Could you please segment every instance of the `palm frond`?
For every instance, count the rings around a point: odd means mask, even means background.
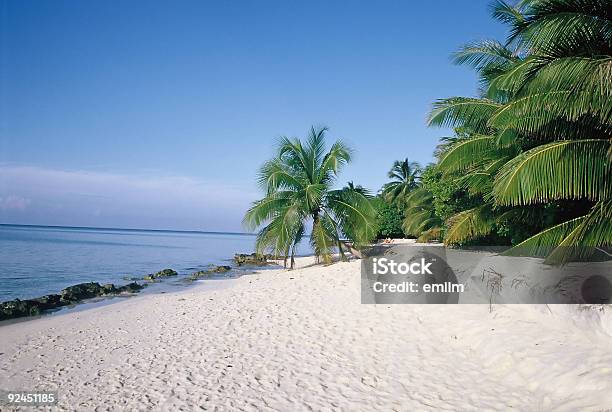
[[[489,129],[487,125],[491,116],[503,105],[488,99],[483,99],[459,97],[437,100],[429,117],[428,122],[430,126],[452,127],[463,126],[469,127],[476,132],[486,134]]]
[[[606,156],[611,142],[599,139],[586,139],[575,141],[559,141],[544,145],[538,146],[519,155],[504,165],[495,179],[493,192],[496,203],[500,205],[523,205],[548,202],[559,199],[579,199],[600,200],[610,197],[612,191],[611,176],[611,165]]]
[[[253,203],[246,213],[243,219],[243,225],[250,230],[252,230],[263,224],[263,223],[272,219],[277,215],[279,211],[283,210],[291,205],[292,201],[292,193],[285,191],[279,191],[270,194],[264,198]]]
[[[442,228],[437,226],[424,231],[418,236],[417,241],[417,242],[424,243],[428,243],[434,240],[440,240],[440,239],[442,235]]]
[[[523,47],[528,48],[534,53],[544,54],[553,52],[562,53],[566,55],[597,51],[601,48],[609,50],[609,46],[612,38],[612,23],[610,19],[610,5],[608,0],[540,0],[536,1],[529,1],[525,10],[525,20],[514,26],[511,32],[510,40],[520,39]]]
[[[562,264],[572,260],[587,258],[591,256],[595,251],[597,247],[608,246],[612,246],[612,199],[607,199],[596,204],[591,210],[567,236],[559,243],[557,248],[548,256],[545,262],[552,264]]]
[[[503,23],[510,25],[510,27],[515,27],[524,23],[525,18],[518,7],[512,6],[502,0],[497,0],[492,3],[491,8],[491,13],[494,18]]]
[[[331,263],[331,258],[332,248],[336,246],[337,242],[337,236],[335,236],[335,230],[328,219],[321,218],[314,222],[311,235],[311,244],[316,256],[321,257],[326,264]]]
[[[331,147],[329,151],[322,160],[318,175],[318,181],[322,183],[329,184],[333,182],[343,166],[351,161],[353,152],[351,148],[342,141],[336,141]]]
[[[377,228],[376,224],[377,211],[370,199],[358,191],[343,189],[329,192],[327,202],[329,209],[337,219],[339,230],[345,235],[350,238],[358,245],[363,245],[369,242],[376,236]]]
[[[509,70],[520,60],[512,51],[497,41],[491,40],[470,43],[464,46],[452,56],[455,64],[468,65],[474,68],[479,72],[481,84],[486,87],[495,79]]]
[[[472,138],[460,141],[450,147],[440,161],[438,166],[440,170],[446,173],[451,173],[467,169],[482,160],[481,156],[488,151],[495,149],[495,136],[475,135]]]
[[[495,222],[492,215],[490,205],[486,204],[482,206],[460,212],[449,219],[447,224],[448,228],[445,234],[444,243],[448,245],[465,243],[465,241],[488,235],[493,229]]]
[[[523,256],[546,257],[585,219],[585,215],[556,225],[548,228],[537,234],[532,236],[502,253],[502,255],[511,256]]]

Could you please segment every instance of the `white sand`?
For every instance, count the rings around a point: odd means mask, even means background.
[[[545,411],[603,410],[612,407],[612,338],[609,333],[610,312],[578,311],[559,306],[495,306],[490,314],[488,305],[360,305],[359,261],[287,271],[269,271],[235,280],[232,287],[213,290],[203,286],[176,293],[136,297],[117,304],[0,327],[0,389],[58,389],[61,410],[195,410],[201,408],[208,410],[488,410]]]

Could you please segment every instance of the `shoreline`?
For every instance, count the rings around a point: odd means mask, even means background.
[[[273,270],[279,263],[275,261],[270,261],[264,265],[257,266],[236,264],[232,266],[208,265],[208,269],[197,271],[190,274],[179,274],[171,269],[165,269],[154,274],[146,275],[142,277],[131,277],[128,284],[117,286],[113,284],[102,285],[97,282],[86,282],[68,286],[57,293],[26,299],[14,299],[0,302],[0,305],[13,304],[31,305],[36,308],[39,313],[13,316],[2,319],[5,315],[0,306],[0,327],[16,322],[24,322],[44,317],[85,310],[95,307],[110,305],[125,299],[153,294],[162,294],[189,289],[204,282],[229,281],[262,270]],[[101,294],[82,298],[68,302],[58,303],[55,307],[44,308],[38,305],[40,301],[46,300],[50,297],[63,297],[65,291],[70,289],[89,286],[95,284]],[[175,274],[167,275],[159,275],[166,271],[171,271]],[[107,293],[103,290],[108,287],[112,287],[113,291]]]
[[[266,268],[273,269],[279,266],[279,262],[268,255],[258,256],[254,253],[250,254],[236,253],[233,258],[224,260],[233,265],[225,265],[211,264],[200,266],[200,270],[186,274],[168,268],[142,276],[132,276],[123,278],[130,283],[119,285],[90,281],[69,285],[57,292],[30,298],[15,298],[0,302],[0,327],[15,320],[29,320],[37,317],[51,315],[57,312],[63,312],[77,310],[84,305],[89,307],[110,304],[116,298],[125,298],[148,293],[167,293],[174,289],[191,287],[201,280],[224,280],[237,278]]]
[[[297,270],[268,270],[231,280],[226,288],[207,290],[205,285],[171,293],[139,296],[111,305],[6,326],[0,338],[0,389],[58,390],[60,410],[109,410],[141,408],[169,410],[199,406],[209,409],[253,410],[258,409],[296,410],[321,409],[330,404],[339,409],[494,409],[599,410],[612,404],[612,337],[600,324],[609,320],[610,312],[578,311],[563,305],[495,305],[492,313],[487,305],[368,305],[360,304],[360,261],[339,262],[329,266],[311,265],[313,258],[298,258]]]
[[[204,279],[198,280],[182,285],[156,285],[161,286],[165,286],[165,290],[152,291],[145,288],[141,292],[131,294],[108,296],[102,296],[88,299],[68,306],[64,306],[54,310],[49,310],[42,313],[40,315],[19,317],[0,321],[0,329],[10,325],[24,323],[51,318],[55,318],[72,314],[84,312],[119,305],[126,302],[139,299],[146,299],[152,296],[159,295],[182,293],[197,289],[198,293],[206,292],[228,288],[233,286],[235,281],[245,275],[223,279]]]

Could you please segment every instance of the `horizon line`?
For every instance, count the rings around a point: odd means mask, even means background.
[[[245,232],[233,232],[215,231],[193,230],[163,229],[128,228],[106,227],[84,226],[47,225],[27,224],[0,223],[0,227],[9,226],[48,228],[78,229],[121,231],[131,231],[138,232],[136,231],[161,232],[191,233],[206,234],[218,234],[241,235],[255,236],[257,234]]]

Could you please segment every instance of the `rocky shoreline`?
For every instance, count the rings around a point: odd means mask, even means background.
[[[37,316],[42,314],[46,311],[80,303],[85,300],[100,297],[108,297],[134,294],[139,292],[151,283],[159,282],[163,279],[178,276],[178,272],[170,268],[166,268],[157,272],[148,274],[142,277],[130,277],[131,282],[125,285],[119,286],[112,284],[102,284],[95,282],[88,282],[77,284],[64,288],[57,294],[51,294],[31,299],[16,299],[0,303],[0,321],[31,316]],[[238,267],[247,265],[254,266],[261,266],[268,265],[273,258],[273,255],[263,255],[255,253],[249,254],[235,253],[233,260]],[[207,269],[198,271],[187,276],[184,280],[189,282],[207,278],[214,275],[231,271],[233,267],[226,265],[212,265]],[[136,281],[145,281],[140,284]]]

